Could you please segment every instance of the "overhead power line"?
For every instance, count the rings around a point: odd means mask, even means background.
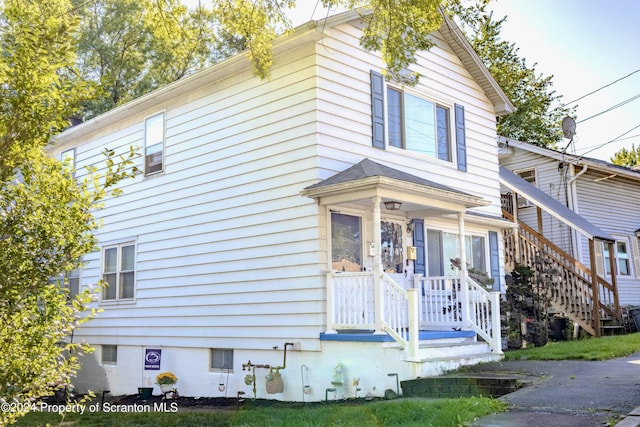
[[[624,136],[628,134],[636,129],[640,128],[640,124],[636,126],[625,132],[613,139],[597,146],[579,155],[583,156],[589,153],[605,146],[611,143],[618,141]]]
[[[630,102],[631,102],[639,98],[640,98],[640,94],[637,94],[632,97],[625,100],[615,105],[610,107],[607,109],[593,115],[577,122],[577,123],[581,123],[591,119],[608,112],[623,106]]]
[[[580,97],[571,101],[564,103],[565,106],[569,104],[573,103],[593,94],[594,94],[612,85],[633,75],[636,73],[640,72],[640,69],[638,69],[614,81],[599,88]]]

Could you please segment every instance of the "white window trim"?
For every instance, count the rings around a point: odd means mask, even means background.
[[[233,363],[235,363],[235,356],[236,358],[235,350],[230,348],[209,348],[209,372],[218,372],[227,374],[231,374],[234,372],[234,368]],[[218,368],[212,366],[213,362],[213,351],[230,351],[232,356],[233,362],[231,366],[225,368],[225,367]]]
[[[633,248],[628,238],[619,236],[612,236],[616,239],[613,245],[615,265],[617,272],[616,277],[622,279],[631,278],[635,277],[634,257],[632,252]],[[617,245],[618,241],[624,243],[627,249],[627,259],[629,267],[629,274],[620,274],[618,266],[618,252]],[[602,242],[602,263],[604,275],[606,277],[610,277],[612,276],[611,272],[607,272],[609,265],[605,252],[608,248],[608,242]]]
[[[533,167],[518,169],[513,171],[517,176],[523,179],[520,175],[525,172],[533,171],[534,178],[534,182],[531,184],[538,188],[538,173],[537,169],[534,165]],[[518,208],[523,208],[532,207],[535,205],[531,201],[519,195],[517,200]]]
[[[143,172],[145,177],[151,177],[164,174],[166,169],[165,153],[166,147],[166,110],[160,111],[145,117],[143,123],[143,135],[144,143],[143,164]],[[147,138],[147,120],[154,118],[161,115],[162,117],[162,142],[148,145]],[[162,155],[162,167],[159,171],[151,172],[147,172],[147,166],[146,161],[147,153],[147,149],[154,146],[159,144],[163,145],[161,151]]]
[[[386,149],[392,152],[401,153],[423,161],[429,161],[439,165],[444,165],[453,169],[457,169],[457,154],[456,145],[455,103],[453,100],[444,98],[415,88],[405,87],[392,83],[388,83],[385,81],[383,90],[385,94],[384,98],[385,124],[385,139]],[[407,93],[448,109],[449,149],[451,160],[442,160],[437,157],[429,156],[420,152],[397,147],[391,145],[389,136],[388,115],[388,97],[386,94],[388,87],[403,93]]]
[[[367,235],[367,221],[368,219],[365,212],[353,209],[349,209],[334,207],[327,207],[327,254],[328,252],[327,266],[329,271],[333,271],[332,260],[332,239],[331,235],[332,225],[332,213],[337,213],[356,217],[360,217],[361,225],[361,247],[362,267],[369,269],[368,263],[369,257],[369,245],[371,241]]]
[[[120,287],[119,278],[117,279],[116,294],[116,298],[112,299],[105,299],[104,288],[100,294],[100,300],[101,304],[109,305],[126,303],[135,303],[137,295],[137,281],[138,277],[137,272],[138,272],[137,265],[137,242],[134,240],[128,239],[126,240],[104,244],[101,248],[101,267],[100,277],[102,281],[105,271],[105,250],[116,247],[117,249],[117,265],[116,276],[118,277],[121,272],[120,268],[121,262],[121,247],[133,245],[134,249],[134,273],[133,298],[120,298]]]
[[[490,254],[489,239],[489,232],[481,232],[469,231],[468,228],[465,232],[465,238],[474,236],[478,237],[482,237],[484,240],[484,257],[485,269],[490,270],[491,262]],[[459,230],[449,227],[427,226],[425,228],[425,237],[428,230],[437,231],[443,233],[454,234],[459,239]],[[449,264],[447,264],[448,260],[444,260],[445,264],[443,269],[447,272]],[[469,264],[469,258],[466,253],[465,256],[467,259],[467,264]],[[490,271],[488,271],[485,273],[490,274]],[[428,247],[424,249],[428,251]],[[429,273],[427,270],[427,276]],[[426,244],[426,238],[425,241]]]

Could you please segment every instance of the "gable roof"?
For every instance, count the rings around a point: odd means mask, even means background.
[[[144,111],[172,98],[215,82],[222,77],[250,69],[251,63],[245,51],[196,72],[188,76],[117,107],[82,124],[69,128],[54,138],[61,144],[68,138],[79,137],[94,130],[93,124],[100,122],[102,126],[116,123],[121,119]],[[459,57],[467,69],[483,90],[491,102],[498,116],[512,112],[515,108],[480,59],[455,23],[450,20],[443,14],[444,18],[440,31],[445,40]],[[308,22],[297,27],[293,31],[276,38],[273,43],[273,54],[283,53],[301,44],[322,40],[328,28],[347,23],[361,23],[361,13],[372,13],[354,10],[334,15],[326,19]]]
[[[605,232],[575,212],[559,202],[555,199],[501,165],[499,168],[500,183],[526,198],[559,220],[591,239],[595,238],[608,241],[615,241],[615,239]]]
[[[466,68],[483,90],[491,102],[495,110],[496,114],[500,116],[514,112],[516,109],[471,45],[458,26],[443,13],[443,21],[439,31],[452,49],[461,60]]]
[[[573,164],[577,166],[584,166],[607,173],[609,175],[620,175],[631,179],[640,180],[640,171],[632,168],[617,165],[598,159],[571,154],[551,149],[538,146],[504,137],[499,137],[498,142],[501,151],[500,156],[506,155],[510,150],[519,149],[546,157],[561,162]]]

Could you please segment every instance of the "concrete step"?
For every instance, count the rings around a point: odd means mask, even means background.
[[[435,398],[455,398],[477,396],[488,396],[496,398],[515,391],[524,385],[517,377],[494,376],[440,376],[438,377],[416,378],[417,379],[401,381],[401,385],[403,397],[410,397],[415,396]]]

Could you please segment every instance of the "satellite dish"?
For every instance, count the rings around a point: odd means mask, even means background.
[[[575,135],[576,127],[576,123],[574,119],[568,116],[562,120],[562,128],[563,134],[566,138],[571,139]]]

